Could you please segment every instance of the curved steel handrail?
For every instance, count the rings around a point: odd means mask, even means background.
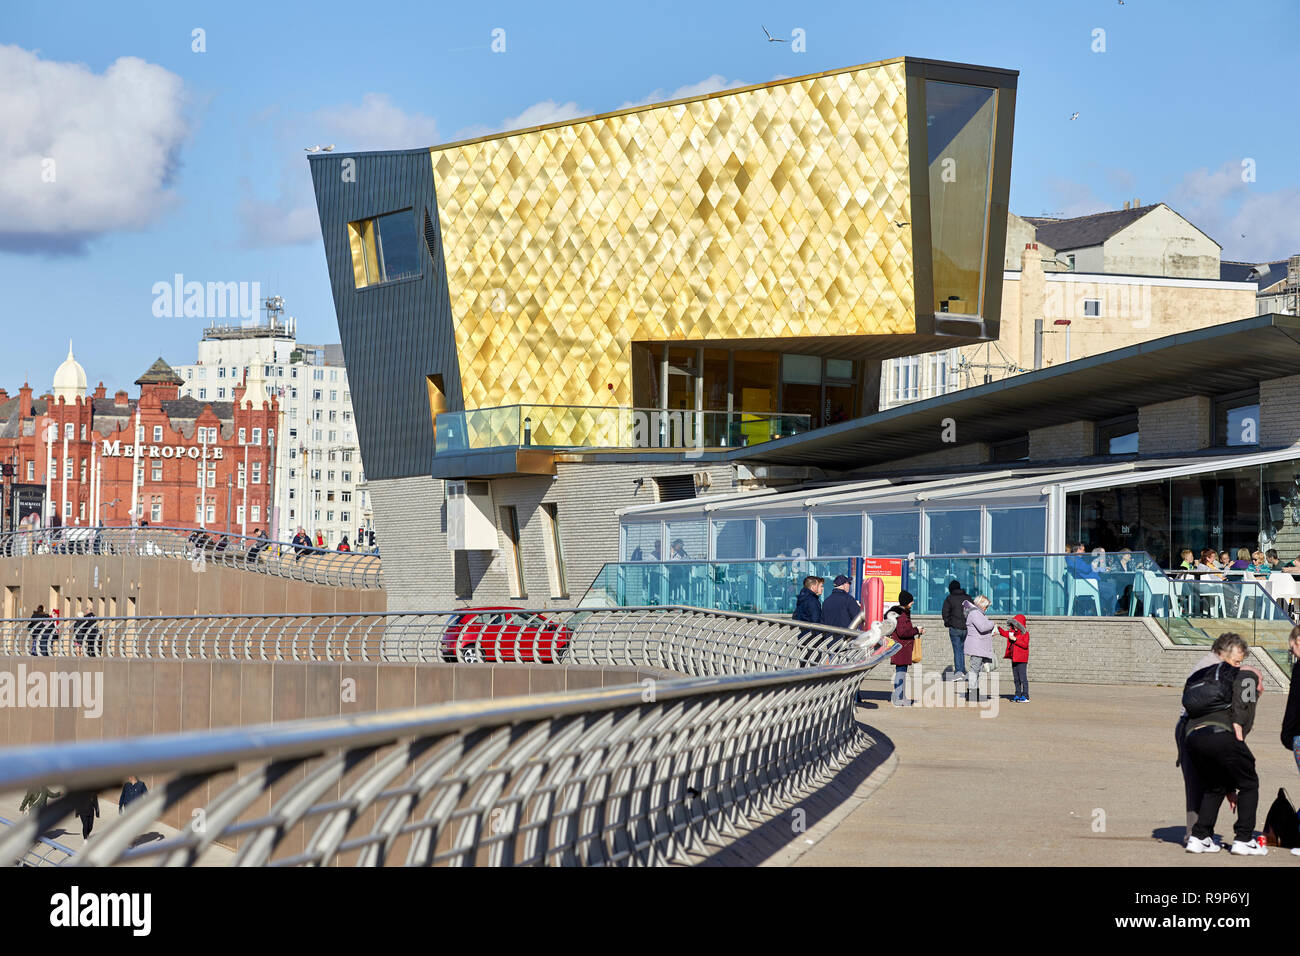
[[[312,583],[357,588],[383,588],[382,567],[379,553],[332,551],[249,535],[229,534],[196,528],[161,526],[130,527],[67,527],[21,530],[0,535],[0,557],[28,557],[50,554],[124,555],[185,560],[201,571],[207,563]]]
[[[40,835],[30,848],[15,861],[15,865],[31,867],[50,866],[63,866],[76,855],[76,851],[61,843]],[[0,815],[0,827],[13,827],[16,823]],[[0,834],[5,832],[0,828]]]
[[[851,631],[686,607],[544,611],[569,638],[565,663],[658,668],[671,661],[686,676],[666,678],[652,670],[640,684],[165,736],[0,751],[0,792],[46,782],[65,788],[63,797],[0,838],[0,859],[14,859],[89,794],[117,786],[129,774],[153,778],[151,788],[74,860],[72,865],[108,865],[146,859],[168,865],[190,865],[217,841],[238,846],[237,865],[418,864],[658,864],[682,861],[778,812],[855,756],[866,742],[853,716],[854,693],[864,673],[893,652],[866,653]],[[408,659],[463,621],[463,611],[413,615],[279,615],[263,626],[235,614],[220,618],[244,659],[264,655],[273,638],[282,641],[273,659],[322,659],[320,652],[371,647],[377,622],[401,626],[394,645],[381,650]],[[170,810],[194,808],[194,790],[240,766],[251,767],[194,815],[203,822],[171,838],[134,847],[134,840]],[[315,644],[327,617],[352,619],[323,646]],[[174,630],[176,619],[139,619],[136,623]],[[310,624],[311,643],[299,635]]]

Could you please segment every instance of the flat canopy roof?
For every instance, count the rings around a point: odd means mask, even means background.
[[[849,470],[977,442],[994,442],[1023,436],[1027,431],[1082,420],[1099,420],[1133,413],[1142,406],[1194,396],[1222,394],[1256,387],[1260,381],[1300,373],[1300,317],[1269,314],[1170,336],[903,406],[794,437],[775,440],[727,454],[727,460],[769,464],[816,466],[833,470]],[[942,440],[947,418],[955,425],[956,443],[945,445]]]

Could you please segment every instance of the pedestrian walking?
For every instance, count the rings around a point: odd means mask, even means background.
[[[61,798],[62,794],[53,792],[48,786],[42,786],[39,790],[33,789],[27,791],[20,805],[19,813],[27,812],[29,808],[38,812],[44,809],[49,800]]]
[[[803,586],[796,599],[796,606],[793,616],[795,620],[811,623],[822,623],[822,610],[821,596],[824,586],[824,579],[816,576],[807,576],[803,582]]]
[[[97,619],[92,611],[87,611],[81,620],[74,625],[74,642],[79,650],[89,657],[95,657],[100,656],[101,635],[97,623]]]
[[[1186,848],[1199,814],[1203,792],[1203,788],[1195,768],[1185,752],[1185,743],[1188,715],[1184,707],[1175,726],[1175,734],[1177,753],[1176,766],[1180,767],[1184,782],[1186,823],[1183,844]],[[1229,635],[1223,634],[1215,641],[1210,650],[1195,663],[1188,675],[1194,674],[1221,661],[1223,651],[1227,647]]]
[[[913,706],[915,702],[906,696],[906,675],[911,664],[917,662],[915,651],[916,642],[924,632],[923,628],[918,627],[911,622],[910,613],[914,598],[908,591],[903,590],[899,592],[898,603],[886,613],[886,618],[894,618],[894,628],[892,636],[901,646],[890,659],[895,668],[891,701],[893,705],[902,707]]]
[[[1281,729],[1281,739],[1283,746],[1294,754],[1298,769],[1300,769],[1300,693],[1297,689],[1300,680],[1300,626],[1294,626],[1289,636],[1289,649],[1293,661],[1292,665],[1290,686]],[[1292,855],[1300,856],[1300,846],[1291,850]]]
[[[1220,661],[1191,675],[1184,688],[1183,703],[1188,715],[1184,752],[1192,762],[1204,789],[1198,816],[1186,848],[1191,853],[1217,852],[1220,848],[1212,839],[1218,812],[1225,797],[1235,789],[1237,818],[1230,852],[1234,855],[1266,855],[1267,849],[1253,836],[1260,792],[1254,757],[1244,741],[1253,725],[1258,697],[1262,691],[1259,673],[1242,665],[1247,652],[1246,642],[1238,634],[1221,634],[1224,650]]]
[[[30,617],[28,626],[30,642],[30,651],[33,656],[48,656],[48,642],[45,631],[50,615],[46,612],[43,604],[39,604]]]
[[[1007,642],[1003,657],[1012,661],[1014,688],[1013,702],[1029,702],[1027,673],[1028,649],[1030,635],[1027,629],[1027,618],[1022,614],[1010,618],[1005,627],[998,627],[999,633]]]
[[[953,669],[949,679],[954,681],[961,679],[965,672],[964,645],[966,634],[966,622],[963,604],[971,599],[957,580],[950,580],[948,587],[949,593],[942,605],[941,614],[944,625],[948,628],[953,654]]]
[[[147,787],[138,777],[132,775],[127,778],[127,782],[123,786],[119,800],[119,814],[123,813],[128,805],[148,792]]]
[[[98,799],[96,795],[91,795],[75,812],[81,821],[83,830],[82,834],[83,840],[88,839],[93,829],[94,818],[100,815]]]
[[[979,686],[979,674],[987,667],[991,667],[993,659],[992,636],[994,626],[984,613],[991,603],[985,595],[977,595],[974,599],[963,602],[962,607],[966,615],[966,635],[963,647],[966,660],[967,674],[967,700],[978,702],[981,698]]]

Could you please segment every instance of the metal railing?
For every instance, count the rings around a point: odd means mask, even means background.
[[[305,582],[356,588],[382,588],[381,560],[377,553],[339,552],[256,537],[222,533],[201,529],[146,526],[134,528],[106,527],[70,527],[23,530],[0,535],[0,558],[60,554],[122,555],[187,560],[198,569],[208,563]]]
[[[790,620],[676,607],[649,608],[528,610],[483,612],[329,613],[127,617],[87,619],[20,618],[0,620],[0,655],[114,659],[418,663],[443,662],[559,663],[588,666],[650,666],[698,676],[800,667],[811,661],[830,660],[822,643],[808,636],[818,632],[796,629],[806,637],[792,644]]]
[[[56,841],[42,836],[37,838],[36,842],[12,863],[17,866],[37,867],[44,866],[62,866],[75,855],[76,851]],[[5,833],[3,828],[14,826],[14,822],[0,815],[0,838]]]
[[[655,865],[696,859],[783,810],[845,765],[869,742],[853,715],[855,693],[865,672],[894,652],[891,648],[868,655],[850,631],[688,608],[543,612],[567,633],[565,662],[677,669],[689,676],[590,691],[454,703],[399,711],[165,736],[0,751],[0,793],[50,783],[65,795],[0,835],[0,860],[14,861],[94,793],[117,789],[130,774],[150,781],[150,790],[109,823],[69,865],[112,865],[148,860],[163,865],[192,865],[216,843],[233,849],[233,865]],[[170,838],[132,845],[168,813],[192,823]]]

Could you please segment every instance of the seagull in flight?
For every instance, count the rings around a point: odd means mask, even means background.
[[[1071,116],[1069,119],[1072,121],[1077,119],[1079,117],[1080,113],[1076,110]]]
[[[315,145],[304,148],[306,152],[312,153],[320,151],[321,147],[318,145]]]
[[[769,42],[788,42],[783,38],[775,38],[767,31],[765,25],[762,28]]]
[[[910,222],[895,221],[894,224],[897,227],[904,227],[910,224]]]

